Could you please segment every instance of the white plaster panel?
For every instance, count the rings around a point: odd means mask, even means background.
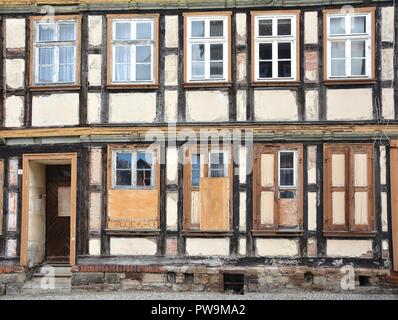
[[[110,254],[113,255],[155,255],[157,250],[156,240],[152,239],[135,237],[133,238],[128,238],[110,237]]]
[[[165,18],[165,30],[166,28],[165,35],[165,46],[169,48],[177,48],[178,46],[178,16],[173,16],[167,15]]]
[[[327,120],[368,120],[373,118],[372,111],[372,89],[365,88],[363,89],[331,89],[327,90]]]
[[[168,122],[177,122],[177,118],[178,100],[178,93],[175,89],[175,91],[170,91],[166,90],[165,93],[165,121]]]
[[[32,126],[44,126],[67,125],[74,125],[79,123],[79,93],[73,93],[57,94],[59,93],[45,96],[34,96],[32,103]]]
[[[11,88],[14,89],[18,89],[24,87],[25,60],[21,59],[6,59],[6,85]]]
[[[178,182],[178,148],[176,147],[168,147],[166,157],[167,157],[166,168],[166,172],[167,184],[177,184]]]
[[[387,232],[388,230],[388,226],[387,209],[387,194],[386,192],[382,192],[381,195],[381,200],[382,218],[382,230],[383,232]]]
[[[240,183],[245,183],[246,181],[246,174],[250,172],[252,168],[247,168],[247,148],[244,146],[240,146],[239,151],[239,177]],[[251,164],[249,164],[250,166],[251,167]]]
[[[4,123],[5,127],[20,127],[23,125],[24,115],[24,98],[19,96],[12,96],[5,99],[5,121]]]
[[[296,92],[288,90],[256,90],[254,93],[254,112],[256,120],[265,121],[282,121],[284,120],[289,121],[294,121],[298,120],[298,108],[296,102]]]
[[[5,20],[6,30],[6,47],[14,49],[15,48],[25,48],[25,19],[19,18],[15,19],[7,19]]]
[[[368,256],[372,251],[372,240],[345,240],[327,239],[327,256],[340,257],[355,257]]]
[[[101,193],[97,192],[91,192],[90,194],[89,207],[89,227],[91,231],[99,231],[101,228],[102,205],[102,197]]]
[[[246,255],[246,238],[242,237],[240,237],[239,240],[239,255],[243,256]]]
[[[393,61],[394,63],[394,49],[392,48],[388,48],[386,49],[382,49],[382,62],[381,67],[382,65],[382,70],[381,74],[382,80],[393,80],[394,76]]]
[[[178,84],[178,55],[172,54],[165,56],[165,85],[170,86],[174,86]]]
[[[380,149],[380,184],[386,184],[386,160],[387,162],[386,155],[386,150],[385,146],[381,146]]]
[[[186,238],[186,252],[188,256],[229,256],[229,238],[215,238],[211,239],[207,238]]]
[[[242,231],[246,231],[246,192],[240,192],[239,195],[240,195],[239,212],[239,229]]]
[[[237,13],[236,16],[236,29],[237,33],[236,35],[237,41],[237,45],[246,45],[247,38],[246,17],[247,17],[246,13]]]
[[[166,198],[166,209],[167,229],[172,230],[176,230],[177,228],[178,204],[177,206],[178,200],[178,193],[174,192],[168,192]]]
[[[89,92],[87,98],[87,122],[90,123],[101,123],[101,94],[96,92]]]
[[[306,44],[317,44],[318,42],[318,16],[316,11],[312,12],[305,12],[304,17],[304,22],[305,20],[304,27],[304,31],[305,29],[304,36],[304,40]]]
[[[101,254],[101,243],[100,239],[93,238],[89,240],[89,255],[98,256]]]
[[[97,46],[102,44],[102,16],[97,16],[89,15],[88,18],[89,39],[89,45],[92,46]]]
[[[89,85],[92,86],[101,86],[101,73],[102,59],[102,55],[98,54],[89,54],[88,57],[88,77]]]
[[[156,116],[156,93],[148,92],[149,93],[115,93],[109,95],[109,110],[110,108],[109,116],[111,124],[112,123],[145,122],[151,122],[155,120]]]
[[[237,113],[237,120],[240,121],[246,121],[246,91],[244,90],[238,90],[237,93],[236,97]]]
[[[394,89],[392,88],[383,88],[382,91],[382,108],[383,118],[386,119],[394,119],[394,113],[395,115],[394,108]]]
[[[314,90],[311,90],[306,92],[305,98],[306,110],[306,120],[313,121],[315,121],[319,119],[318,114],[318,91]]]
[[[257,255],[262,256],[286,256],[290,257],[298,255],[298,243],[296,240],[286,239],[266,239],[256,238],[256,249]]]
[[[317,194],[314,192],[309,192],[308,195],[308,229],[314,231],[312,230],[316,230],[316,226],[317,220],[316,222],[317,206]]]
[[[186,106],[187,104],[186,115],[187,121],[197,122],[204,121],[202,122],[211,121],[227,121],[229,112],[229,101],[227,92],[213,91],[186,91]]]
[[[390,6],[386,7],[382,7],[381,11],[382,13],[381,21],[382,37],[382,41],[386,41],[393,42],[394,40],[394,8],[393,6]]]
[[[317,147],[315,146],[309,146],[307,150],[308,150],[308,158],[307,156],[308,162],[307,166],[308,174],[308,183],[311,184],[315,184],[316,182],[316,157]]]

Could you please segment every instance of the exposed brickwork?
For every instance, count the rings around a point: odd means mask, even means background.
[[[7,274],[16,273],[20,273],[24,271],[24,268],[20,266],[16,265],[0,265],[0,274]]]
[[[318,61],[318,52],[316,51],[305,51],[304,56],[304,63],[305,69],[306,81],[317,81]]]
[[[123,273],[127,272],[132,273],[157,273],[164,272],[163,266],[151,266],[129,265],[79,265],[74,268],[73,272],[108,272],[119,273],[123,272]]]

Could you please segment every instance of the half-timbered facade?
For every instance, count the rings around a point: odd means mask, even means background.
[[[68,1],[0,1],[0,291],[21,291],[41,266],[70,266],[72,288],[96,285],[105,288],[166,288],[176,290],[221,291],[237,284],[246,290],[259,291],[284,288],[348,289],[341,281],[350,276],[355,286],[390,290],[398,269],[398,9],[391,0],[358,1],[253,1],[247,0],[225,1],[140,1]]]

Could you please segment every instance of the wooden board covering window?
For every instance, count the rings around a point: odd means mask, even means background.
[[[113,151],[130,151],[132,152],[145,150],[149,145],[109,145],[107,150],[108,154],[107,174],[108,204],[107,227],[110,229],[158,229],[160,225],[160,164],[159,157],[160,153],[159,146],[153,147],[149,150],[155,151],[155,160],[154,186],[146,189],[138,189],[130,188],[118,189],[112,187],[113,169]]]
[[[391,202],[391,222],[392,232],[391,230],[392,238],[393,265],[393,271],[398,272],[398,140],[391,141],[390,150],[390,170]]]
[[[296,145],[292,144],[280,145],[275,144],[271,145],[263,145],[259,144],[254,146],[253,187],[253,225],[255,230],[277,230],[281,228],[290,228],[299,229],[302,224],[302,216],[303,194],[302,182],[303,178],[302,161],[302,156],[303,150],[302,145]],[[288,151],[293,150],[297,152],[297,170],[296,203],[292,205],[292,199],[280,199],[279,196],[279,151]],[[293,218],[292,216],[292,210],[295,210]]]
[[[183,190],[184,197],[183,202],[184,219],[183,220],[184,230],[217,231],[229,231],[232,223],[232,184],[233,174],[232,167],[231,146],[226,146],[220,147],[218,151],[226,151],[228,162],[228,177],[220,178],[208,178],[209,174],[209,168],[208,164],[209,152],[213,150],[207,146],[197,146],[190,145],[184,147]],[[199,186],[192,186],[192,169],[191,160],[194,155],[200,155],[201,159],[201,176]],[[198,220],[193,222],[192,210],[196,208]],[[217,215],[213,214],[217,211]]]
[[[0,235],[4,234],[3,233],[3,221],[4,217],[3,212],[3,201],[4,183],[4,160],[0,160]]]
[[[373,184],[374,180],[373,157],[374,152],[372,144],[351,145],[343,145],[325,144],[324,149],[324,208],[325,230],[339,232],[343,231],[350,232],[369,232],[374,230],[374,189]]]

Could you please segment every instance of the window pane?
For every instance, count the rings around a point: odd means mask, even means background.
[[[284,190],[279,192],[279,198],[282,199],[294,199],[295,197],[295,191],[288,190]]]
[[[119,186],[131,186],[131,171],[129,170],[116,170],[116,185]]]
[[[131,70],[131,55],[130,46],[116,46],[115,49],[115,80],[118,81],[128,81],[130,80]]]
[[[192,47],[192,61],[204,61],[204,44],[193,44]]]
[[[352,17],[351,20],[351,33],[356,33],[354,34],[361,33],[366,33],[366,17],[362,16],[357,16],[359,17]]]
[[[59,63],[62,64],[74,63],[75,59],[74,58],[74,47],[60,47],[59,50]]]
[[[75,40],[75,24],[73,23],[62,23],[60,24],[59,25],[59,35],[58,40],[63,41],[71,41]]]
[[[332,42],[331,45],[331,57],[334,58],[345,58],[345,42]]]
[[[291,77],[291,61],[278,61],[278,77]]]
[[[291,44],[289,43],[278,43],[278,59],[291,59]]]
[[[56,25],[47,23],[45,24],[39,24],[38,27],[38,37],[39,41],[54,41],[55,39],[55,26]]]
[[[132,159],[131,153],[116,153],[116,168],[119,169],[131,169],[131,165]]]
[[[259,45],[259,59],[262,60],[272,60],[272,44],[270,43],[262,43],[260,44]]]
[[[260,62],[259,65],[259,77],[262,78],[272,78],[272,62]]]
[[[211,44],[210,47],[210,60],[215,61],[223,60],[223,45],[221,44]]]
[[[196,155],[192,155],[192,161],[191,165],[192,169],[192,175],[191,173],[192,179],[192,186],[199,186],[200,180],[200,155],[198,154],[194,154]]]
[[[191,36],[194,37],[204,37],[204,21],[192,21],[191,26]]]
[[[365,59],[352,59],[351,62],[351,74],[354,75],[364,75],[366,74],[365,63]]]
[[[131,23],[129,22],[117,22],[116,24],[115,22],[116,33],[115,31],[115,36],[117,40],[130,40],[132,39],[131,30]]]
[[[39,65],[47,65],[52,64],[54,63],[53,58],[53,54],[54,48],[38,48],[39,56]]]
[[[136,79],[137,81],[142,80],[151,80],[151,65],[149,64],[137,64],[136,67]]]
[[[294,170],[281,170],[280,173],[280,185],[283,186],[293,186],[294,184]]]
[[[136,49],[136,61],[137,63],[144,62],[151,62],[151,47],[149,46],[137,46]]]
[[[340,59],[336,60],[332,59],[331,64],[331,75],[334,76],[345,76],[345,59]]]
[[[210,77],[213,78],[219,78],[223,77],[223,62],[211,62],[210,65]]]
[[[210,21],[210,36],[213,37],[219,37],[223,36],[223,21],[221,20],[217,20],[219,21]]]
[[[151,170],[138,170],[137,173],[137,186],[151,186],[151,177],[152,173]]]
[[[131,53],[130,46],[116,46],[115,49],[115,59],[116,63],[130,63],[131,59]]]
[[[292,152],[281,152],[280,155],[280,168],[283,169],[293,169],[294,167],[294,153]]]
[[[291,19],[278,19],[277,22],[278,35],[291,35]]]
[[[39,66],[38,73],[38,82],[53,82],[53,77],[54,67],[52,66]]]
[[[210,153],[210,177],[224,177],[225,175],[225,164],[224,153],[220,152],[212,152],[214,153]]]
[[[331,35],[340,34],[345,34],[345,18],[343,17],[333,17],[335,18],[330,18],[330,33]]]
[[[137,169],[151,169],[152,165],[152,154],[148,152],[138,152],[137,155]]]
[[[203,78],[204,76],[204,62],[192,62],[192,77],[195,78]]]
[[[351,56],[354,58],[361,58],[365,57],[365,41],[352,41],[351,44]]]
[[[272,21],[271,19],[268,19],[264,20],[259,20],[259,36],[272,36]]]
[[[136,38],[139,39],[152,39],[152,26],[151,22],[137,22],[136,25]]]

